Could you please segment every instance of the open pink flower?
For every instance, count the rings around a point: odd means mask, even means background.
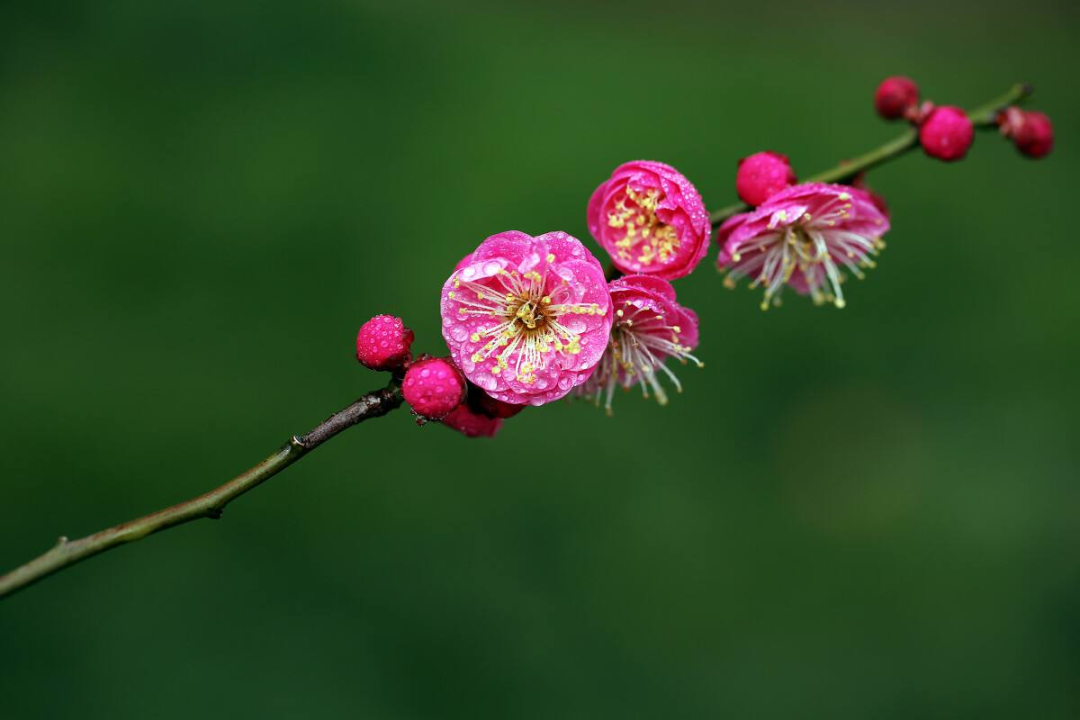
[[[534,238],[519,231],[507,231],[486,239],[474,252],[468,262],[458,268],[443,286],[441,309],[444,336],[454,359],[467,378],[494,398],[508,403],[540,405],[561,398],[588,378],[605,350],[612,322],[612,307],[601,265],[578,240],[563,232],[552,232]]]
[[[830,302],[841,308],[845,304],[841,284],[844,279],[841,269],[845,268],[862,280],[862,268],[875,267],[873,258],[885,246],[880,237],[889,230],[889,220],[875,205],[867,193],[853,187],[818,183],[804,183],[779,192],[752,212],[732,217],[719,228],[718,240],[722,247],[718,260],[718,268],[729,270],[725,283],[732,288],[741,277],[753,277],[751,287],[764,286],[765,292],[762,309],[778,303],[783,286],[787,284],[801,294],[809,294],[817,304]]]
[[[682,384],[664,362],[672,356],[684,363],[690,361],[702,365],[690,352],[698,345],[698,317],[693,311],[678,304],[675,292],[670,283],[662,279],[641,275],[630,275],[614,280],[609,284],[615,315],[608,347],[595,372],[577,392],[581,395],[593,398],[598,405],[602,400],[609,415],[616,386],[628,387],[639,383],[646,398],[652,392],[660,404],[667,404],[667,395],[657,377],[658,370],[666,374],[680,393]]]
[[[707,252],[711,229],[708,214],[700,196],[692,184],[681,174],[666,164],[649,161],[636,161],[621,165],[593,194],[588,206],[587,219],[589,231],[610,255],[616,267],[626,274],[648,274],[667,279],[675,279],[690,274]]]

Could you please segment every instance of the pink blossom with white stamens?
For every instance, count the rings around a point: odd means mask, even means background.
[[[683,389],[680,382],[665,362],[671,356],[684,364],[688,361],[702,365],[691,353],[698,343],[698,319],[695,312],[678,304],[674,289],[668,281],[649,276],[629,275],[612,281],[609,286],[615,315],[608,347],[595,372],[576,393],[593,398],[598,405],[602,402],[610,415],[615,387],[627,388],[639,384],[645,397],[655,396],[660,404],[667,404],[668,397],[657,376],[658,371],[664,373],[679,392]]]
[[[817,304],[829,302],[841,308],[845,303],[841,286],[845,269],[862,280],[863,269],[875,267],[874,258],[884,246],[881,236],[889,230],[889,220],[875,205],[867,193],[854,187],[819,183],[804,183],[779,192],[754,211],[730,218],[719,228],[718,241],[722,246],[717,267],[728,272],[725,284],[732,288],[741,277],[752,277],[751,288],[762,286],[765,292],[762,309],[779,304],[782,289],[787,284],[800,294],[809,294]]]
[[[488,238],[455,270],[443,287],[441,309],[444,336],[453,357],[468,379],[494,398],[507,403],[541,405],[564,396],[588,378],[605,350],[612,322],[611,300],[601,265],[577,239],[563,232],[552,232],[534,238],[522,232],[508,231]]]

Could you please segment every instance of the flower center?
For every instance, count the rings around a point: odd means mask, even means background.
[[[653,188],[641,194],[628,186],[624,195],[616,200],[615,207],[608,215],[608,227],[626,229],[623,237],[615,243],[619,258],[629,262],[635,261],[644,265],[649,265],[658,260],[662,263],[669,262],[678,250],[680,243],[675,227],[663,223],[656,214],[658,204],[664,197],[660,190]]]

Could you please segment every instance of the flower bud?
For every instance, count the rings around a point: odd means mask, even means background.
[[[875,92],[874,101],[875,108],[879,115],[885,119],[894,120],[903,117],[918,104],[919,92],[916,83],[907,77],[899,76],[894,76],[885,79],[879,86]]]
[[[974,139],[974,131],[973,124],[962,109],[952,106],[940,106],[933,111],[922,124],[919,130],[919,140],[927,155],[948,162],[959,160],[965,156]]]
[[[356,355],[359,362],[370,369],[381,371],[398,369],[411,359],[410,347],[414,337],[413,331],[405,327],[402,319],[389,315],[377,315],[363,324],[358,333],[356,344]]]
[[[466,386],[464,377],[449,358],[427,357],[412,363],[406,372],[402,386],[402,390],[405,400],[420,418],[426,420],[438,420],[445,417],[465,400]]]
[[[796,176],[786,156],[769,151],[757,153],[740,161],[736,177],[736,189],[739,196],[745,203],[755,207],[762,204],[772,195],[796,183]]]
[[[1053,129],[1051,121],[1044,113],[1032,111],[1024,111],[1022,115],[1022,121],[1016,129],[1011,133],[1014,143],[1019,151],[1026,156],[1036,159],[1044,157],[1053,149]]]
[[[467,437],[494,437],[503,424],[503,419],[489,417],[470,408],[468,402],[459,405],[440,422],[445,425],[461,433]]]

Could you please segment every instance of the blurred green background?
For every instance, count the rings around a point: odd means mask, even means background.
[[[586,404],[557,404],[513,419],[496,441],[472,441],[397,413],[348,433],[228,509],[222,521],[191,524],[87,562],[0,603],[0,715],[6,718],[368,717],[373,718],[1074,718],[1080,716],[1080,498],[1076,423],[1080,246],[1070,229],[1076,194],[1078,11],[1072,3],[739,4],[549,3],[130,2],[4,3],[0,11],[0,284],[4,323],[0,374],[0,570],[43,552],[58,535],[80,536],[207,490],[384,380],[352,361],[355,329],[374,312],[400,313],[417,332],[416,350],[441,353],[437,292],[455,262],[490,233],[563,229],[585,239],[585,201],[616,164],[634,158],[665,160],[692,178],[712,208],[731,203],[736,159],[766,147],[788,153],[804,177],[896,135],[871,112],[871,92],[886,74],[907,73],[935,100],[974,107],[1024,78],[1038,86],[1032,105],[1053,117],[1060,142],[1048,161],[1031,163],[991,133],[980,134],[970,159],[948,167],[915,154],[870,176],[893,207],[893,231],[878,270],[848,291],[848,309],[816,308],[790,294],[782,310],[761,314],[758,293],[724,291],[710,259],[676,288],[702,316],[701,369],[680,371],[688,391],[666,408],[620,395],[613,420]]]

